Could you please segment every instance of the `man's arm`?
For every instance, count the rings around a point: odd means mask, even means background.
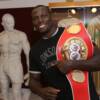
[[[100,69],[100,50],[96,45],[94,48],[94,52],[93,57],[87,60],[79,61],[80,62],[76,61],[76,62],[78,66],[78,67],[75,68],[77,69],[87,71],[99,71]],[[74,61],[74,63],[75,63],[75,62]]]
[[[29,85],[32,92],[37,94],[40,95],[41,95],[42,83],[41,85],[40,78],[40,74],[31,74],[30,72],[30,78]]]
[[[93,57],[87,60],[68,60],[70,61],[66,60],[65,60],[58,62],[57,66],[59,70],[63,73],[67,73],[73,70],[77,70],[90,71],[99,71],[100,69],[100,48],[99,50],[97,46],[94,47],[94,52]]]
[[[57,96],[58,92],[59,92],[61,91],[52,87],[43,87],[43,85],[41,83],[41,74],[30,74],[30,78],[29,85],[32,92],[35,93],[45,99],[54,100],[55,100],[55,99]]]

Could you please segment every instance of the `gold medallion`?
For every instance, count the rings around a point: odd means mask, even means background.
[[[72,79],[77,82],[82,83],[85,81],[85,76],[83,72],[79,70],[75,70],[70,74],[72,75]]]
[[[74,52],[75,53],[76,51],[76,55],[78,51],[80,55],[80,60],[85,60],[86,59],[88,54],[87,49],[87,47],[84,41],[82,40],[80,40],[82,39],[78,37],[74,37],[72,38],[71,38],[65,41],[64,45],[63,46],[61,52],[62,50],[62,55],[64,59],[68,59],[69,60],[72,53]],[[72,48],[74,47],[77,47],[77,49]],[[72,46],[71,47],[71,45],[72,45]]]
[[[67,30],[68,33],[75,34],[79,33],[81,31],[81,27],[77,24],[75,24],[70,26],[69,26]]]

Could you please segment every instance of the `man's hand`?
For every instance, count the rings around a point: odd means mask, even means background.
[[[30,85],[29,84],[29,73],[27,73],[24,75],[25,85],[26,86]]]
[[[58,65],[57,63],[57,68],[63,73],[65,74],[71,71],[73,69],[71,68],[72,62],[64,60],[61,61],[59,61]]]
[[[51,87],[46,87],[42,89],[41,88],[41,92],[40,95],[46,100],[56,100],[57,95],[60,91],[61,90]]]
[[[65,74],[69,72],[74,69],[75,64],[76,66],[75,61],[71,60],[62,60],[60,61],[55,61],[55,63],[53,64],[56,64],[51,67],[57,67],[61,72]]]

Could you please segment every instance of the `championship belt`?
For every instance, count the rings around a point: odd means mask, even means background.
[[[77,23],[79,24],[74,24],[66,28],[65,29],[61,36],[60,37],[57,44],[56,51],[57,60],[61,60],[63,59],[70,60],[68,59],[73,60],[85,60],[91,58],[93,54],[93,45],[88,33],[86,30],[85,25],[84,27],[83,23]],[[66,78],[67,78],[70,84],[72,90],[73,100],[90,100],[89,85],[89,79],[88,72],[86,71],[74,70],[70,72],[71,73],[66,74]]]

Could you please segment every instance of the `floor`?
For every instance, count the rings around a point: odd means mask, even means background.
[[[30,92],[30,90],[28,89],[22,89],[22,94],[23,100],[29,100]],[[9,94],[10,100],[12,100],[11,92],[11,88]],[[2,100],[2,95],[0,93],[0,100]]]
[[[23,100],[29,100],[30,94],[31,93],[29,89],[22,89],[22,92]],[[11,88],[9,93],[10,97],[10,100],[12,100],[11,92]],[[34,100],[38,100],[35,98],[37,98],[34,94]],[[2,100],[2,97],[0,93],[0,98],[1,96],[0,100]],[[37,99],[40,100],[42,99]],[[99,99],[100,100],[100,96]]]

